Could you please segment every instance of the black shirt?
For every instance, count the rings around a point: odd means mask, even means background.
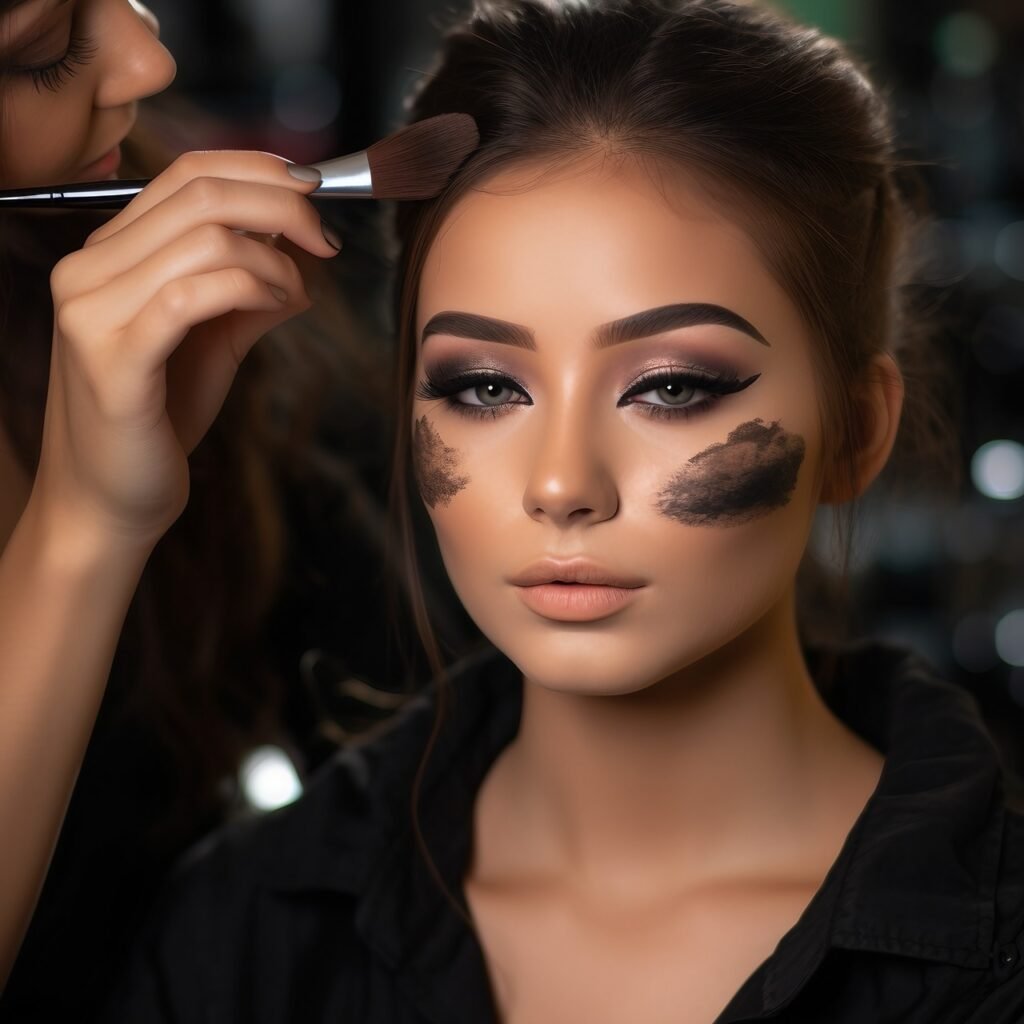
[[[420,814],[421,836],[450,895],[446,895],[424,860],[410,815],[411,786],[434,717],[432,695],[415,699],[388,732],[361,749],[344,751],[326,766],[296,805],[221,832],[189,858],[165,896],[161,911],[139,944],[109,1020],[167,1022],[358,1022],[362,1024],[482,1024],[496,1019],[481,947],[452,900],[463,902],[461,882],[469,862],[472,814],[476,793],[491,764],[517,731],[521,702],[520,676],[502,656],[492,653],[475,658],[453,678],[452,700],[426,772]],[[764,1019],[811,1024],[1020,1024],[1024,1019],[1024,817],[1007,807],[999,759],[970,696],[939,679],[924,661],[894,648],[866,644],[845,652],[823,697],[841,719],[886,756],[881,778],[822,884],[797,922],[733,997],[717,1024]]]

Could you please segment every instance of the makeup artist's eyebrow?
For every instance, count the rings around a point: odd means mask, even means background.
[[[725,326],[746,334],[761,344],[770,347],[769,343],[759,331],[743,317],[733,311],[719,305],[707,303],[678,303],[655,308],[634,314],[599,327],[596,333],[596,346],[602,348],[654,335],[677,328],[708,324]]]
[[[424,327],[420,343],[424,343],[433,334],[443,334],[515,346],[532,350],[536,348],[533,332],[526,327],[498,319],[477,314],[455,311],[444,311],[433,316]]]

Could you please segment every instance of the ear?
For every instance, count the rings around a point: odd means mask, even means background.
[[[853,434],[854,454],[854,472],[851,480],[842,480],[835,474],[830,474],[823,487],[820,500],[824,504],[840,504],[860,496],[883,469],[891,453],[897,434],[904,398],[904,383],[902,373],[891,355],[885,353],[872,357],[855,400],[856,422]]]

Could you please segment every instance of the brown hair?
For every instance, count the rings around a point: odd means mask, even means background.
[[[915,377],[914,339],[905,314],[907,237],[912,218],[896,179],[902,164],[896,159],[887,104],[839,43],[753,3],[724,0],[602,0],[554,5],[535,0],[478,3],[473,13],[448,33],[440,60],[411,103],[412,121],[455,110],[472,114],[480,130],[481,144],[436,200],[404,204],[396,217],[400,245],[398,394],[400,417],[394,452],[393,516],[412,567],[408,422],[411,414],[417,295],[426,255],[444,219],[458,199],[503,168],[529,161],[558,162],[595,151],[636,158],[652,171],[682,165],[740,217],[818,341],[815,356],[821,388],[819,411],[829,464],[821,468],[827,484],[849,494],[860,433],[854,385],[867,374],[872,356],[892,351],[906,376]],[[943,423],[910,378],[902,435],[942,434]],[[422,605],[416,611],[428,649],[438,653]],[[844,566],[851,539],[846,522]]]

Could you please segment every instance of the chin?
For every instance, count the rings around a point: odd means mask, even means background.
[[[707,652],[688,649],[685,639],[676,634],[670,647],[662,636],[659,641],[619,631],[602,631],[594,623],[584,627],[559,625],[540,632],[522,630],[510,637],[508,627],[486,634],[496,647],[512,661],[530,683],[554,692],[583,696],[617,696],[635,693],[649,688],[698,660]]]

